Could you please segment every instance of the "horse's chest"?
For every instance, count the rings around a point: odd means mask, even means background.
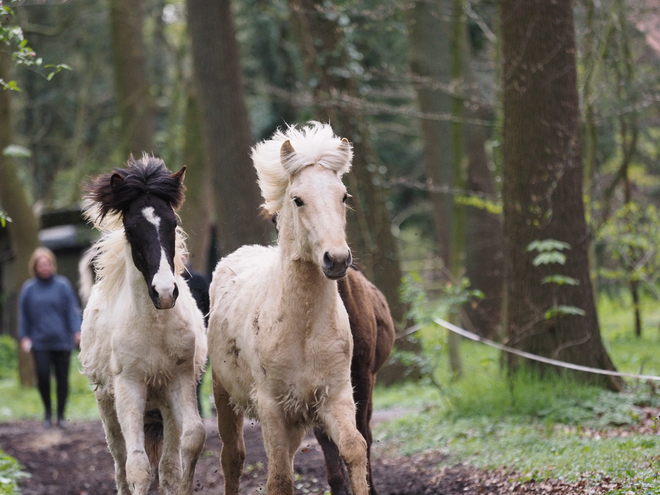
[[[113,341],[113,368],[117,374],[128,374],[135,379],[156,387],[166,385],[181,367],[193,367],[195,352],[195,336],[190,332],[181,331],[182,329],[156,325],[142,330],[136,328],[134,333],[124,332],[116,335]]]

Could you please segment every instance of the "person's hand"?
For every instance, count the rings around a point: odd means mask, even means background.
[[[26,337],[22,339],[21,338],[20,345],[23,352],[28,353],[31,351],[32,345],[32,341],[30,338]]]
[[[74,342],[76,347],[79,347],[80,345],[81,338],[81,334],[80,332],[76,332],[74,335]]]

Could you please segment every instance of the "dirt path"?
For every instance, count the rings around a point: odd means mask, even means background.
[[[19,461],[32,476],[22,486],[22,495],[106,495],[115,494],[113,461],[107,448],[101,424],[97,421],[71,423],[65,431],[57,428],[45,429],[38,423],[31,420],[0,424],[0,446]],[[533,494],[553,494],[606,493],[598,487],[590,487],[590,491],[582,484],[568,484],[557,481],[541,483],[516,483],[513,476],[503,470],[487,471],[461,466],[438,468],[443,456],[437,451],[409,457],[398,456],[382,446],[374,444],[374,475],[380,495]],[[308,434],[295,458],[296,493],[323,493],[328,490],[322,453],[313,436]],[[203,454],[197,466],[195,488],[196,493],[219,494],[223,492],[219,458],[221,444],[214,421],[206,419],[207,439]],[[265,493],[266,461],[259,425],[246,423],[245,432],[247,461],[241,484],[241,493]],[[158,493],[153,483],[150,494]]]

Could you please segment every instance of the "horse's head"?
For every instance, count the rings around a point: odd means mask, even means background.
[[[335,280],[344,276],[352,261],[352,255],[346,241],[345,229],[346,225],[346,202],[348,195],[338,173],[319,164],[314,164],[303,168],[291,177],[291,181],[286,193],[283,214],[291,219],[294,240],[300,257],[318,264],[327,278]],[[286,141],[282,146],[282,161],[290,159],[296,153],[290,142]],[[347,140],[340,145],[348,149]]]
[[[333,280],[343,277],[353,260],[345,236],[347,191],[341,180],[342,175],[350,169],[352,154],[351,146],[347,140],[336,137],[329,125],[314,123],[300,130],[290,127],[286,133],[278,132],[273,139],[260,144],[253,150],[253,158],[259,174],[260,184],[266,202],[264,206],[270,214],[278,213],[278,228],[280,232],[280,244],[286,244],[290,250],[292,258],[312,262],[319,266],[326,277]]]
[[[90,189],[92,199],[98,203],[101,219],[108,213],[119,214],[122,222],[134,265],[142,274],[147,285],[149,295],[156,309],[168,309],[174,306],[179,293],[175,277],[175,259],[177,218],[174,210],[183,202],[183,178],[185,174],[185,166],[178,172],[174,174],[169,173],[161,160],[146,156],[138,163],[131,158],[127,169],[114,169],[113,174],[105,174],[96,179]]]
[[[167,201],[152,195],[143,195],[128,206],[123,215],[123,221],[126,238],[130,246],[134,264],[144,277],[150,296],[155,307],[159,309],[168,309],[174,306],[179,293],[175,279],[174,258],[177,221],[175,213]]]

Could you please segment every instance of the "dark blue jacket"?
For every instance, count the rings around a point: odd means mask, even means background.
[[[64,276],[54,275],[46,281],[35,277],[24,283],[20,294],[19,309],[20,338],[29,337],[32,341],[32,350],[60,351],[71,350],[74,346],[74,334],[80,331],[81,318],[79,305],[70,282]]]

